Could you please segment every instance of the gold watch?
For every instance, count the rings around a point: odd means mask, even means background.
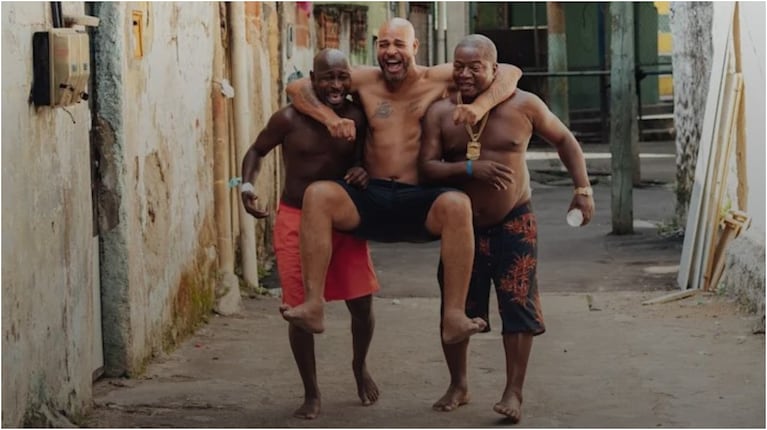
[[[593,196],[593,191],[592,187],[588,186],[586,187],[576,187],[574,190],[574,194],[577,195],[589,196]]]

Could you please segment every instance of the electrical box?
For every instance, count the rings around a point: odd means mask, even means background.
[[[36,106],[65,106],[74,104],[88,99],[87,89],[90,73],[90,56],[89,37],[87,33],[70,28],[55,28],[48,31],[33,33],[33,68],[34,72],[32,97]]]

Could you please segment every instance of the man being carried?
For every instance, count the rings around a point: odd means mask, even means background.
[[[420,121],[429,105],[443,95],[451,83],[452,66],[448,64],[427,68],[415,64],[415,55],[418,45],[412,24],[403,18],[393,18],[379,29],[377,53],[380,68],[362,67],[352,69],[352,91],[356,92],[364,107],[370,128],[364,154],[364,165],[371,178],[368,188],[362,192],[340,182],[320,181],[308,187],[304,196],[304,214],[301,231],[301,252],[307,301],[297,307],[284,309],[284,318],[312,332],[324,331],[322,298],[326,271],[331,257],[330,237],[333,229],[351,232],[360,237],[384,242],[405,241],[415,242],[441,239],[441,255],[445,263],[444,315],[442,321],[442,339],[447,343],[459,342],[484,328],[484,320],[467,318],[464,309],[474,249],[470,202],[464,193],[445,188],[420,187],[417,162],[421,135]],[[493,85],[470,105],[462,105],[455,108],[453,118],[456,122],[472,124],[493,106],[512,95],[522,71],[513,66],[503,64]],[[326,125],[334,136],[354,138],[355,130],[350,121],[339,117],[316,100],[306,79],[290,83],[287,89],[296,107]]]
[[[488,307],[491,279],[495,286],[502,323],[503,342],[506,358],[506,387],[494,410],[517,423],[521,416],[522,390],[533,337],[545,331],[537,285],[537,227],[531,204],[530,180],[524,156],[531,137],[535,133],[553,145],[573,178],[576,190],[569,207],[581,209],[586,225],[590,220],[595,209],[584,157],[576,138],[536,95],[521,90],[491,110],[481,121],[479,127],[456,125],[450,118],[456,105],[473,101],[488,89],[497,69],[497,49],[490,39],[480,35],[469,35],[455,48],[453,77],[459,92],[435,103],[429,108],[424,121],[424,138],[420,156],[420,169],[425,180],[440,183],[453,183],[467,193],[471,199],[476,242],[473,269],[465,312],[471,317],[483,319],[489,332]],[[467,378],[467,352],[469,339],[453,344],[443,343],[443,350],[450,374],[451,381],[446,394],[433,405],[436,410],[450,411],[469,401]],[[443,266],[441,262],[438,272],[439,281],[442,286]]]
[[[284,188],[274,229],[274,246],[283,294],[283,305],[296,306],[304,301],[299,249],[299,229],[304,191],[312,181],[342,178],[351,186],[365,188],[368,180],[367,173],[360,167],[353,167],[359,158],[355,146],[344,139],[332,138],[323,125],[304,115],[290,105],[274,113],[243,159],[242,172],[245,182],[242,188],[241,197],[247,212],[257,218],[265,218],[269,213],[258,208],[256,195],[252,185],[259,174],[262,158],[278,145],[282,144],[286,172]],[[373,333],[372,293],[379,288],[366,242],[347,234],[334,232],[330,240],[333,255],[327,273],[328,289],[323,293],[326,300],[345,300],[351,314],[353,342],[353,372],[356,380],[358,393],[363,405],[370,405],[378,399],[378,388],[366,369],[366,357]],[[322,102],[340,116],[353,122],[360,130],[359,136],[363,137],[366,126],[363,110],[346,100],[350,84],[350,69],[345,55],[339,50],[323,50],[315,56],[311,80],[314,91]],[[288,325],[290,345],[304,385],[305,397],[303,405],[294,412],[295,417],[310,419],[316,418],[320,411],[320,395],[316,376],[313,334],[292,323]],[[361,137],[355,145],[360,149],[363,144]]]

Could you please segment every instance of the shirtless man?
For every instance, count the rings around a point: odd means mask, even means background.
[[[590,220],[595,209],[583,154],[575,137],[536,95],[521,90],[494,108],[473,128],[454,124],[450,117],[456,104],[470,102],[487,90],[497,70],[497,49],[490,39],[480,35],[469,35],[455,48],[453,77],[459,92],[431,105],[424,121],[424,136],[419,162],[423,178],[428,181],[456,184],[471,198],[476,244],[466,311],[468,317],[482,317],[489,332],[488,307],[491,279],[495,285],[502,322],[503,343],[506,357],[506,387],[494,410],[517,423],[521,416],[522,390],[533,337],[545,331],[537,285],[537,226],[530,202],[531,197],[530,182],[524,155],[533,132],[553,145],[573,178],[575,190],[569,209],[578,208],[583,212],[585,226]],[[467,378],[467,352],[469,339],[453,344],[442,343],[451,379],[447,393],[434,404],[436,410],[450,411],[469,401]],[[468,147],[468,141],[482,142],[476,155]],[[440,263],[438,277],[441,285],[443,268]]]
[[[301,252],[307,300],[297,308],[284,307],[283,317],[315,333],[324,331],[322,295],[326,270],[330,256],[329,238],[333,229],[350,232],[360,237],[384,242],[405,241],[414,242],[441,239],[441,255],[445,263],[444,311],[442,321],[442,339],[447,343],[459,342],[485,328],[485,321],[467,318],[464,309],[474,249],[470,201],[464,193],[446,188],[420,186],[417,162],[421,135],[420,121],[429,105],[444,94],[452,82],[452,65],[448,64],[427,68],[414,64],[418,44],[412,24],[403,18],[395,18],[383,24],[378,33],[377,55],[380,68],[360,67],[352,69],[352,91],[357,93],[364,107],[370,127],[364,154],[364,165],[371,178],[368,188],[362,192],[339,182],[320,181],[308,187],[304,196],[304,214],[301,231]],[[456,122],[472,124],[493,106],[511,96],[522,73],[515,66],[501,65],[496,80],[485,93],[471,104],[458,106],[454,109],[453,118]],[[325,124],[335,137],[354,138],[355,130],[350,121],[340,118],[316,100],[306,80],[299,80],[288,85],[287,90],[296,108]]]
[[[278,145],[282,144],[286,172],[284,188],[274,229],[274,246],[283,294],[283,304],[295,306],[304,301],[299,249],[299,229],[304,191],[312,181],[342,178],[350,185],[365,188],[369,177],[362,167],[353,167],[360,159],[355,147],[344,139],[332,138],[324,126],[289,105],[274,113],[243,159],[242,168],[244,182],[241,195],[246,211],[257,218],[265,218],[269,213],[258,208],[256,195],[252,185],[259,174],[262,158]],[[366,357],[373,333],[372,295],[379,287],[366,242],[347,234],[334,232],[332,239],[333,255],[327,275],[328,287],[324,294],[326,300],[345,300],[351,314],[353,345],[353,369],[359,397],[363,405],[370,405],[377,400],[379,392],[366,367]],[[346,99],[350,84],[350,69],[345,55],[339,50],[324,50],[315,55],[311,81],[318,98],[340,116],[354,122],[360,131],[359,136],[364,136],[366,123],[363,111]],[[320,411],[320,394],[317,382],[313,334],[291,323],[288,330],[290,344],[305,390],[304,403],[294,412],[294,416],[307,419],[316,418]],[[360,149],[364,142],[359,138],[355,146]]]

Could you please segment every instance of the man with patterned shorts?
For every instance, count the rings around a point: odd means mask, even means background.
[[[522,390],[533,338],[545,331],[537,283],[537,224],[531,205],[530,181],[525,156],[531,136],[535,133],[554,146],[573,179],[576,188],[569,208],[583,211],[583,224],[590,222],[594,207],[584,156],[575,137],[535,94],[517,89],[514,95],[488,112],[476,127],[457,125],[450,118],[455,105],[470,102],[489,88],[497,69],[497,52],[492,40],[480,35],[469,35],[455,48],[453,76],[458,92],[431,105],[424,120],[424,136],[419,157],[419,165],[424,179],[437,183],[454,185],[463,190],[471,199],[475,237],[475,253],[466,307],[467,316],[486,320],[486,331],[490,330],[488,311],[491,279],[495,286],[501,318],[507,377],[505,390],[493,409],[516,423],[521,419]],[[439,411],[451,411],[469,401],[467,377],[468,339],[456,344],[442,344],[451,379],[447,392],[433,405]],[[440,262],[438,277],[442,285],[443,266]]]

